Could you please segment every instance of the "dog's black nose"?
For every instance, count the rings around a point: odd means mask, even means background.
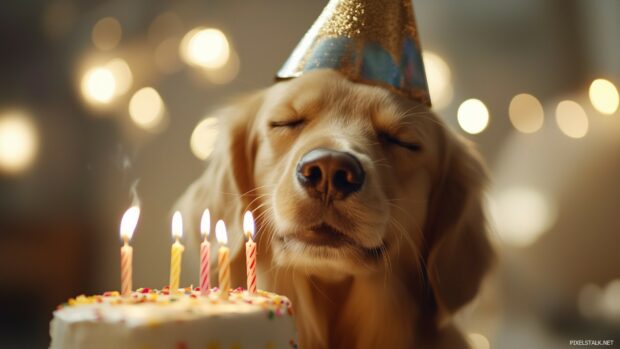
[[[338,200],[343,199],[352,193],[360,190],[363,184],[365,177],[365,173],[361,164],[357,158],[349,153],[321,148],[317,148],[303,155],[297,165],[296,176],[298,181],[308,192],[311,196],[332,200]]]

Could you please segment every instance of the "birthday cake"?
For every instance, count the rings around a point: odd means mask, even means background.
[[[207,349],[243,349],[252,348],[275,349],[296,348],[296,336],[291,303],[286,297],[259,290],[254,295],[242,289],[230,290],[228,300],[222,299],[216,287],[203,297],[198,289],[186,288],[171,296],[167,289],[157,290],[142,288],[133,292],[127,297],[120,296],[118,292],[107,292],[101,295],[89,296],[79,296],[58,307],[50,326],[51,348],[84,348],[95,349],[99,348],[178,349],[202,348]]]

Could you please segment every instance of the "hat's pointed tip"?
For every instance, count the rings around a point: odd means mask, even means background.
[[[381,86],[398,93],[417,100],[430,106],[430,99],[420,44],[416,27],[411,0],[330,0],[320,16],[276,75],[276,80],[283,80],[298,77],[311,70],[328,68],[339,71],[353,81],[371,85]]]

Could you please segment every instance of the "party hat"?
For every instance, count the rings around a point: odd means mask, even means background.
[[[339,71],[353,81],[387,88],[430,105],[430,99],[417,28],[415,22],[412,0],[330,0],[326,7],[277,74],[276,79],[286,79],[300,76],[305,72],[316,69],[329,68]]]

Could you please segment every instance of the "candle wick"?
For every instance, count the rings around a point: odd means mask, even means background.
[[[124,246],[128,246],[128,240],[129,240],[127,236],[125,235],[123,236]]]

